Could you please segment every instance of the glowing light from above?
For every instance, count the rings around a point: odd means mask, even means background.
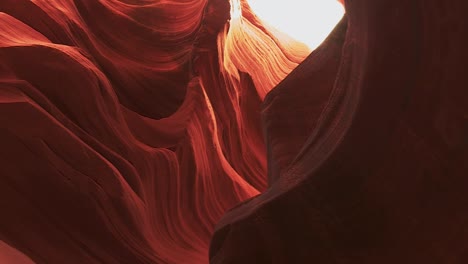
[[[230,10],[231,18],[232,19],[237,19],[241,17],[241,5],[240,0],[232,0],[230,1],[231,7],[231,12]]]
[[[344,7],[336,0],[249,0],[249,4],[258,17],[282,32],[314,49],[323,42],[342,17],[344,13]]]

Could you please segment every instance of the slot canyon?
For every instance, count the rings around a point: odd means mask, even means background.
[[[0,264],[331,264],[468,264],[468,2],[460,0],[268,0],[0,0]]]

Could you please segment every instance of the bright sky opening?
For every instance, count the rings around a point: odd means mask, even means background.
[[[249,3],[254,12],[263,20],[289,36],[307,45],[310,49],[314,49],[321,44],[337,24],[344,14],[344,7],[336,0],[249,0]]]

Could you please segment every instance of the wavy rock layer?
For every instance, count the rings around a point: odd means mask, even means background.
[[[207,263],[209,243],[215,224],[228,208],[266,189],[266,159],[260,124],[260,99],[250,79],[244,72],[234,86],[222,76],[217,47],[218,32],[222,32],[229,17],[230,5],[228,1],[137,1],[7,0],[0,3],[0,205],[1,210],[0,239],[23,252],[37,263]]]
[[[239,26],[229,26],[231,2],[222,0],[204,1],[56,0],[5,0],[0,3],[0,202],[1,206],[0,239],[28,256],[37,263],[207,263],[209,243],[215,226],[225,211],[242,201],[258,194],[266,188],[266,155],[260,119],[261,97],[308,55],[307,49],[291,40],[281,42],[264,28],[245,2],[233,2],[246,13],[237,18]],[[229,63],[242,51],[252,50],[254,44],[272,50],[271,58],[280,57],[252,68],[244,67],[239,72],[238,65],[246,65],[244,60]],[[269,76],[255,75],[254,82],[264,82],[261,90],[255,88],[252,78],[246,72],[266,72],[268,66]],[[10,258],[14,253],[3,254]]]
[[[373,1],[369,0],[344,1],[348,13],[325,43],[311,54],[301,45],[261,23],[245,1],[209,0],[136,1],[132,0],[1,0],[0,5],[0,221],[0,257],[12,263],[130,263],[422,263],[467,263],[468,220],[466,192],[468,168],[468,102],[465,64],[468,59],[465,18],[467,4],[460,0]]]
[[[468,183],[468,83],[466,76],[468,30],[465,16],[468,6],[465,1],[395,1],[345,0],[347,16],[324,43],[267,95],[262,110],[268,156],[269,188],[261,194],[230,210],[219,223],[211,244],[210,263],[433,263],[466,263],[468,259],[467,249],[468,235],[468,198],[466,194]]]

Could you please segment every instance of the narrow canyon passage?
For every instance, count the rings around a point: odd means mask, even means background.
[[[468,187],[468,85],[466,75],[468,23],[465,18],[468,7],[466,1],[414,0],[277,1],[255,0],[1,0],[0,5],[0,264],[126,264],[153,263],[198,264],[381,263],[467,263],[468,220],[466,191]]]

